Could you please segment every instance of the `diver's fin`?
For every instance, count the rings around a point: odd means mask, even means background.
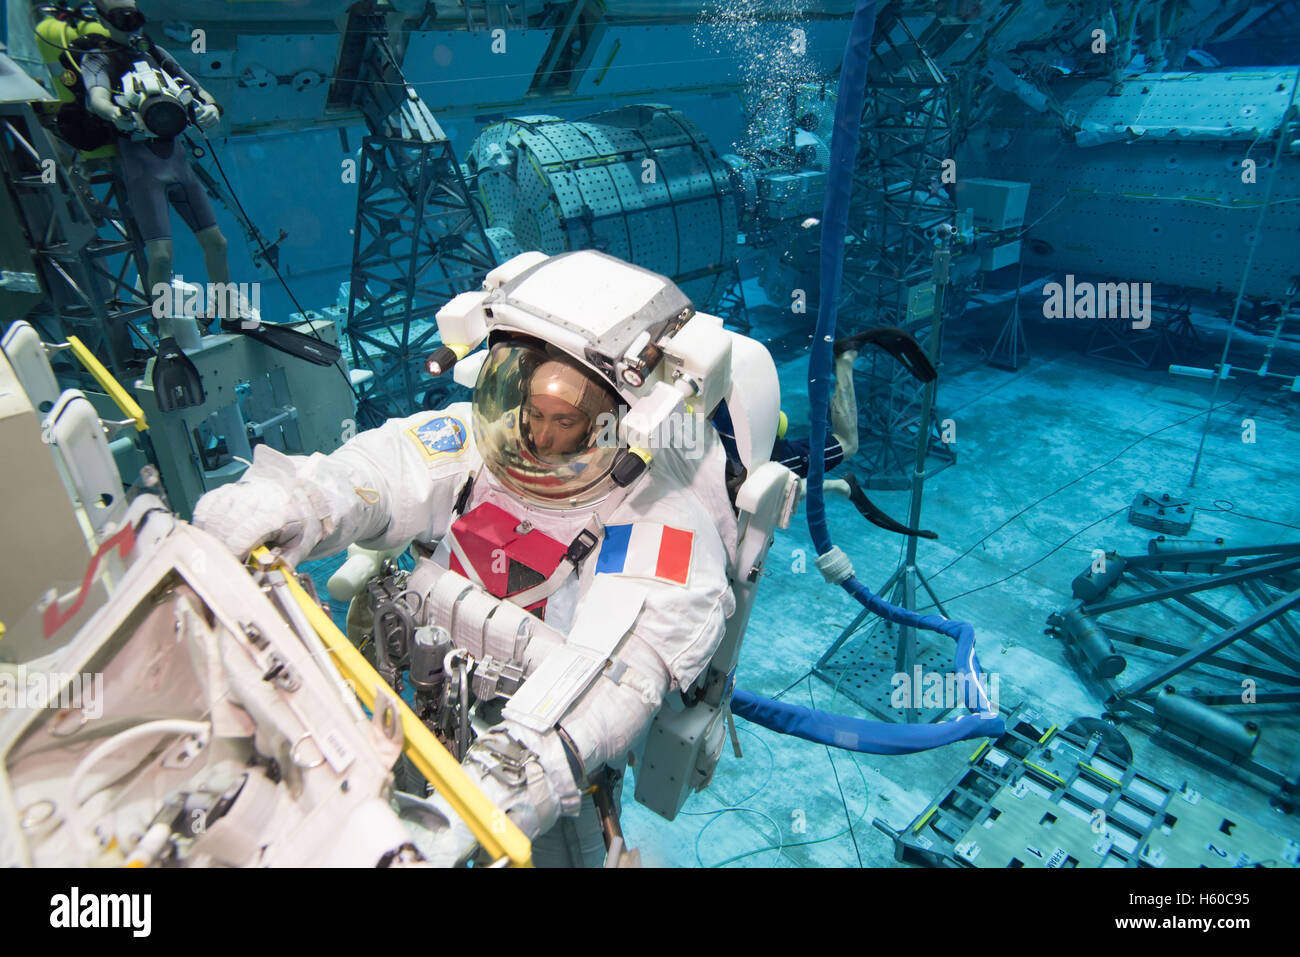
[[[151,378],[159,409],[164,412],[201,405],[206,399],[200,373],[172,336],[159,340]]]
[[[873,524],[883,529],[905,535],[937,540],[938,536],[934,531],[912,529],[895,521],[873,504],[861,489],[852,473],[848,473],[845,480],[850,488],[850,500],[862,515]]]
[[[886,351],[908,370],[913,377],[926,384],[937,378],[937,371],[927,354],[913,336],[898,327],[886,326],[871,329],[834,341],[833,351],[837,355],[849,349],[854,349],[866,344],[874,345]]]
[[[251,328],[245,328],[239,319],[223,319],[220,326],[224,331],[242,333],[270,347],[321,366],[334,365],[342,356],[341,350],[335,345],[284,325],[261,322]]]

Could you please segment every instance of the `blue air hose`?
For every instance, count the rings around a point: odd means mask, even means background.
[[[738,689],[731,699],[731,709],[735,714],[776,731],[852,751],[893,755],[919,752],[968,738],[1000,736],[1006,730],[980,682],[973,626],[938,615],[923,615],[892,604],[875,595],[850,573],[839,584],[875,615],[896,623],[945,634],[956,641],[956,667],[962,703],[974,713],[937,723],[910,725],[849,718],[768,699]],[[819,312],[809,368],[809,391],[811,424],[810,449],[824,449],[829,411],[838,298],[842,280],[844,243],[876,11],[874,0],[858,0],[841,70],[822,221]],[[808,527],[820,560],[835,550],[827,527],[823,490],[824,456],[811,454],[807,482]],[[917,441],[925,441],[924,423]]]

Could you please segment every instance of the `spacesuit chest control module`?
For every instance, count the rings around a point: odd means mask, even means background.
[[[354,602],[382,674],[393,683],[408,672],[424,717],[493,801],[531,838],[540,863],[548,841],[560,844],[559,862],[592,863],[603,857],[618,790],[602,788],[636,752],[676,735],[693,755],[670,796],[639,798],[671,818],[690,788],[706,784],[718,755],[736,653],[773,528],[788,523],[798,489],[790,470],[769,461],[780,406],[774,364],[764,348],[701,313],[664,277],[591,250],[552,256],[525,252],[490,272],[481,291],[459,295],[439,311],[440,365],[474,388],[473,402],[387,422],[327,456],[289,457],[262,446],[240,482],[208,492],[196,506],[193,521],[241,556],[260,543],[271,543],[290,563],[334,553],[352,544],[392,554],[411,543],[420,560],[409,574],[387,565]],[[733,503],[726,490],[726,453],[707,417],[727,401],[750,480]],[[472,837],[441,807],[451,826],[430,835],[422,851],[435,860],[457,860],[473,850]]]

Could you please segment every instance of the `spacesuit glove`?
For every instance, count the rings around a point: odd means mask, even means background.
[[[581,799],[555,733],[540,736],[507,722],[482,735],[467,754],[462,767],[497,810],[487,825],[503,834],[506,817],[531,840],[552,827],[560,813],[577,815]],[[419,826],[412,828],[422,855],[435,866],[453,866],[468,859],[479,845],[472,832],[441,795],[436,794],[422,802],[424,813],[417,815]],[[402,815],[410,827],[412,815],[404,810]]]
[[[434,867],[453,867],[465,863],[477,850],[479,845],[470,829],[440,794],[425,798],[403,793],[395,796],[399,818],[410,833],[424,861]]]
[[[462,865],[480,852],[481,845],[469,827],[441,794],[418,800],[403,794],[398,812],[412,834],[416,845],[426,862],[435,867],[452,867]],[[531,817],[520,804],[521,792],[489,776],[479,778],[472,767],[467,767],[476,785],[495,806],[488,823],[488,828],[499,834],[505,834],[505,821],[507,817],[531,839],[536,836],[529,828]],[[416,806],[419,813],[412,813]]]
[[[253,479],[219,487],[203,495],[195,505],[192,524],[219,539],[241,561],[256,547],[264,544],[277,550],[289,565],[297,566],[323,538],[322,524],[305,490],[266,479]]]

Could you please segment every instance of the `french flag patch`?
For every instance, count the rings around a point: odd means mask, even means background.
[[[662,525],[646,523],[607,525],[595,572],[616,574],[655,579],[685,586],[688,581],[693,549],[694,532]]]

